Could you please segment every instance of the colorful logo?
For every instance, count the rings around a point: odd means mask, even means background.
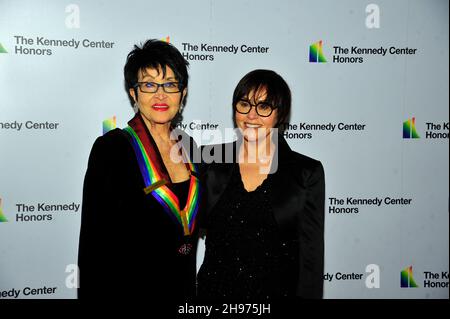
[[[164,38],[161,38],[161,42],[162,41],[169,43],[170,43],[170,36],[168,36]]]
[[[415,117],[411,117],[413,118],[406,120],[408,121],[403,122],[403,138],[405,139],[414,138],[412,139],[420,138],[420,137],[417,132],[415,126]]]
[[[319,41],[311,45],[309,49],[309,62],[316,63],[322,63],[327,62],[324,55],[322,50],[323,46],[323,44],[322,40]]]
[[[0,44],[0,53],[7,53],[6,49],[5,49],[1,43]]]
[[[418,286],[414,280],[412,266],[410,266],[401,271],[401,283],[400,281],[401,288],[414,288],[418,287]]]
[[[114,117],[107,119],[103,121],[103,135],[112,130],[116,128],[117,124],[116,123],[116,116],[112,116]]]
[[[4,215],[2,209],[2,200],[0,197],[0,222],[6,222],[8,221]]]

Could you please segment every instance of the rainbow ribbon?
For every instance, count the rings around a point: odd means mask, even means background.
[[[129,126],[123,130],[127,133],[134,150],[145,186],[144,190],[145,194],[151,194],[163,207],[165,211],[172,219],[175,222],[182,227],[185,236],[192,234],[195,227],[196,216],[199,208],[200,186],[199,179],[194,175],[198,175],[198,171],[195,165],[185,156],[185,151],[182,152],[184,160],[190,172],[190,182],[187,200],[185,207],[181,210],[178,198],[168,187],[169,181],[162,178],[155,164],[151,159],[147,151],[137,133]]]

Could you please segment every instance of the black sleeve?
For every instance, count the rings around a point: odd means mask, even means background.
[[[307,194],[302,215],[299,219],[299,241],[300,253],[299,282],[297,286],[297,295],[301,297],[312,299],[323,298],[324,251],[324,225],[325,203],[325,178],[322,164],[319,161],[318,164],[312,172],[305,185]]]
[[[94,144],[90,154],[87,171],[84,180],[81,222],[78,257],[79,274],[80,282],[79,280],[78,298],[85,298],[90,296],[101,295],[101,281],[105,275],[104,270],[102,278],[102,270],[106,266],[107,260],[102,259],[102,254],[105,250],[105,235],[104,231],[107,226],[104,221],[107,219],[107,213],[113,210],[114,195],[113,192],[113,176],[111,162],[113,155],[105,137],[99,137]]]

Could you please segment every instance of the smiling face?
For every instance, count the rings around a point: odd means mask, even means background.
[[[256,111],[256,107],[252,107],[249,113],[245,114],[240,113],[235,110],[235,119],[237,127],[241,130],[243,136],[246,141],[255,141],[259,140],[264,139],[270,134],[272,128],[274,128],[277,122],[277,109],[273,110],[270,116],[266,117],[259,116]],[[265,102],[267,95],[266,89],[264,87],[260,87],[256,92],[253,90],[248,93],[248,95],[242,97],[243,100],[248,100],[251,104],[256,105],[261,102]]]
[[[166,93],[163,89],[163,87],[158,87],[156,93],[150,93],[142,92],[141,87],[137,87],[137,97],[134,89],[130,89],[130,93],[137,105],[145,123],[151,126],[160,124],[161,125],[169,125],[172,120],[176,115],[180,107],[181,102],[186,94],[186,88],[182,92],[172,93]],[[178,82],[171,67],[166,67],[165,77],[161,68],[156,69],[150,68],[142,69],[138,71],[138,82],[152,82],[158,84],[162,84],[172,82]],[[152,86],[150,83],[146,86]],[[143,86],[147,84],[139,84]]]

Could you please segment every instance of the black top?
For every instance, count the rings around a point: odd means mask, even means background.
[[[246,213],[248,223],[256,219],[264,226],[264,241],[273,243],[263,248],[251,227],[241,228],[241,238],[233,240],[235,247],[225,251],[232,255],[226,256],[230,261],[236,254],[243,255],[242,250],[250,251],[249,247],[242,244],[252,236],[256,246],[261,245],[251,253],[258,256],[259,261],[263,262],[261,255],[265,251],[271,253],[273,269],[266,270],[277,278],[281,271],[280,293],[287,292],[287,296],[298,296],[302,298],[323,298],[324,252],[325,180],[323,167],[320,162],[291,150],[283,136],[279,134],[272,165],[273,172],[255,194],[249,194],[248,200],[241,200],[239,204],[246,203],[247,209],[242,210]],[[204,210],[199,220],[199,224],[206,229],[206,266],[210,267],[211,261],[225,252],[213,252],[211,241],[221,244],[219,240],[213,240],[222,234],[223,239],[227,236],[225,232],[235,228],[235,223],[230,225],[225,216],[234,217],[239,211],[230,208],[228,202],[235,201],[235,193],[230,194],[234,188],[241,188],[236,194],[242,193],[242,184],[236,178],[237,156],[242,140],[232,143],[203,146],[202,153],[216,155],[222,160],[206,165],[203,170],[204,192]],[[210,289],[211,285],[204,280],[207,276],[202,269],[199,280],[199,290]],[[267,291],[277,296],[276,285],[267,284]],[[277,267],[277,244],[281,242],[281,255]],[[223,154],[234,154],[234,163],[230,163]],[[271,225],[269,211],[275,220],[277,233]],[[234,285],[241,285],[238,281],[227,275],[227,280],[233,280]],[[267,187],[268,192],[258,197],[259,191],[263,191]],[[277,269],[281,264],[283,268],[277,274]],[[221,227],[220,218],[225,223]],[[258,196],[253,200],[252,195]]]
[[[284,270],[281,262],[282,250],[282,244],[279,237],[279,231],[268,196],[271,189],[271,174],[253,191],[247,193],[242,182],[238,164],[234,164],[231,180],[218,203],[214,212],[204,223],[207,229],[205,258],[198,275],[198,293],[201,298],[218,298],[229,297],[251,299],[263,299],[287,294],[286,285],[283,281],[282,276]]]
[[[145,298],[150,304],[165,300],[182,300],[186,296],[195,295],[196,259],[196,233],[187,239],[192,245],[191,253],[187,255],[180,254],[179,250],[186,242],[182,228],[172,220],[160,204],[151,194],[147,195],[143,192],[144,184],[134,151],[123,130],[115,129],[96,140],[91,152],[84,183],[82,213],[79,249],[80,287],[77,295],[82,298],[108,298],[117,300]],[[179,198],[181,207],[186,204],[188,181],[168,185]]]
[[[188,180],[180,182],[170,184],[169,187],[174,193],[177,197],[179,201],[180,209],[182,209],[185,207],[188,195],[190,183],[190,179],[188,179]]]

